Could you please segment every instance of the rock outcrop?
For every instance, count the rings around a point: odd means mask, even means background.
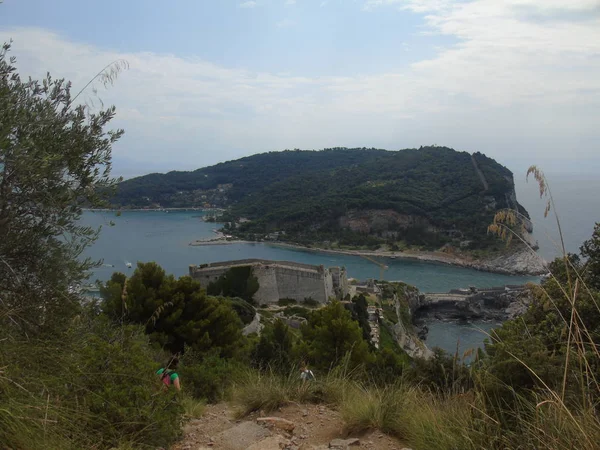
[[[513,253],[505,254],[491,258],[489,258],[473,264],[472,267],[481,270],[500,273],[504,273],[514,275],[542,275],[548,272],[545,261],[538,254],[527,248],[521,250]]]
[[[403,315],[401,301],[397,294],[394,294],[393,300],[398,320],[392,327],[393,334],[400,347],[412,358],[421,358],[428,359],[434,355],[429,348],[422,342],[417,333],[418,331],[414,330],[411,323],[408,324],[403,321],[406,317],[412,318],[412,311],[418,310],[425,297],[416,290],[409,289],[405,286],[403,286],[404,293],[403,297],[407,304],[408,310],[408,315]]]
[[[498,288],[463,290],[454,290],[448,293],[435,293],[425,294],[418,308],[413,314],[412,318],[418,328],[417,334],[422,339],[426,339],[427,331],[425,323],[432,320],[453,321],[485,320],[504,321],[517,317],[526,311],[532,299],[531,292],[528,286],[507,286]]]

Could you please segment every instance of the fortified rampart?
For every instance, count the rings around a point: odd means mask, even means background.
[[[206,287],[232,268],[251,266],[253,270],[253,275],[258,279],[259,289],[254,296],[255,300],[260,304],[276,303],[280,299],[287,298],[302,302],[306,299],[310,298],[322,304],[326,303],[331,297],[342,298],[348,293],[348,286],[346,269],[336,267],[327,269],[323,266],[317,266],[285,261],[275,261],[256,259],[242,260],[205,264],[198,266],[192,264],[189,268],[190,276],[200,282],[202,286]]]

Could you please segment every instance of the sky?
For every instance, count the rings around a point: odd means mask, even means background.
[[[298,148],[373,147],[394,150],[436,144],[470,152],[481,151],[521,174],[534,163],[548,172],[597,173],[600,169],[600,0],[173,0],[169,2],[150,0],[5,0],[0,5],[0,41],[13,40],[12,51],[21,75],[39,78],[50,72],[54,77],[70,79],[76,92],[107,65],[120,59],[128,64],[111,87],[94,81],[81,97],[93,110],[114,103],[118,113],[112,125],[127,132],[113,149],[114,173],[127,177],[152,172],[189,170],[261,152]]]

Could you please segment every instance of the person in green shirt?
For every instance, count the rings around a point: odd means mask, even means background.
[[[155,373],[160,376],[162,382],[167,386],[174,386],[179,392],[181,389],[179,375],[175,371],[164,368],[161,368]]]

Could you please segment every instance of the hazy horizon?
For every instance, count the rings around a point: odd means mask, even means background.
[[[81,99],[98,109],[100,102],[117,105],[117,116],[113,125],[127,131],[114,150],[114,171],[129,176],[163,169],[189,170],[253,154],[289,148],[366,147],[401,149],[438,144],[469,152],[481,151],[517,173],[534,163],[550,172],[563,171],[592,173],[600,171],[600,3],[596,0],[383,0],[181,0],[169,5],[154,0],[106,1],[91,10],[88,3],[75,0],[7,0],[0,4],[0,41],[13,40],[13,52],[21,75],[40,78],[47,72],[73,81],[74,91],[81,89],[102,67],[118,59],[127,60],[129,67],[108,90],[96,82]]]
[[[117,165],[117,169],[113,171],[113,176],[119,177],[122,176],[125,180],[155,173],[164,174],[175,171],[192,171],[245,157],[269,152],[265,152],[257,152],[250,155],[245,155],[238,158],[219,160],[215,163],[195,167],[183,168],[179,168],[166,166],[162,163],[149,166],[152,167],[148,171],[142,172],[134,168],[123,170],[123,165]],[[519,177],[525,182],[527,168],[531,165],[537,165],[549,178],[558,177],[563,179],[570,178],[575,178],[579,180],[596,180],[597,176],[595,172],[569,170],[563,171],[556,170],[552,171],[547,171],[537,163],[533,162],[529,165],[520,167],[516,170],[506,165],[494,158],[499,163],[511,170],[516,182]],[[383,148],[378,150],[395,151],[401,151],[409,149],[405,148],[396,150],[386,149]],[[321,151],[325,149],[299,149],[305,151]],[[281,150],[271,150],[270,152],[280,152],[295,149],[283,149]],[[457,151],[463,151],[459,149],[453,149]],[[116,156],[117,161],[120,158]]]

